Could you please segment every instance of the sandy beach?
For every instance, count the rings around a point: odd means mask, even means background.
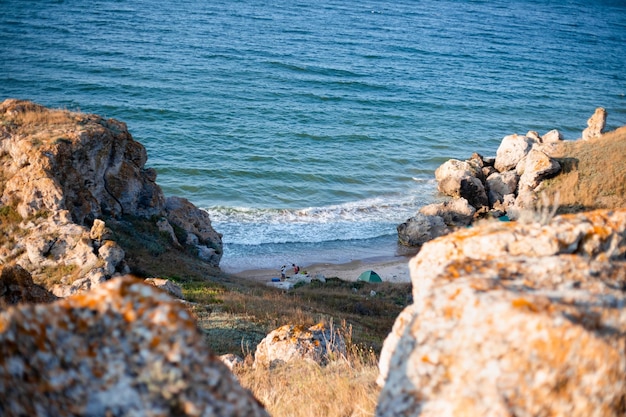
[[[337,277],[347,281],[356,281],[358,277],[363,271],[372,270],[379,274],[384,282],[392,282],[397,283],[410,282],[410,277],[408,263],[412,256],[395,256],[393,257],[375,258],[360,260],[355,260],[348,263],[339,264],[325,263],[319,263],[308,265],[300,265],[301,271],[306,271],[312,278],[319,274],[327,278]],[[255,269],[238,272],[233,275],[244,278],[256,280],[264,282],[269,281],[273,278],[280,277],[280,271],[273,269]],[[287,273],[287,277],[293,276],[294,272],[290,265],[288,265]]]

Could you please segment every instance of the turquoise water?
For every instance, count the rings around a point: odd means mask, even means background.
[[[557,127],[568,139],[577,139],[597,105],[607,108],[609,129],[626,124],[626,4],[622,1],[551,1],[529,0],[495,1],[268,1],[256,0],[214,1],[48,1],[4,0],[0,2],[0,98],[28,98],[44,105],[96,113],[125,121],[134,137],[144,144],[166,195],[180,195],[209,211],[226,244],[222,267],[231,271],[261,267],[277,267],[284,263],[338,262],[396,254],[395,226],[438,197],[432,172],[448,158],[467,158],[474,151],[493,156],[502,136],[536,129],[540,134]]]

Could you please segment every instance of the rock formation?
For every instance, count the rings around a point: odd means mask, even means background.
[[[594,113],[587,121],[587,128],[583,130],[582,135],[582,140],[587,140],[601,137],[606,123],[607,113],[604,108],[598,107]]]
[[[28,272],[18,265],[9,265],[3,267],[0,273],[0,310],[4,309],[9,306],[21,303],[48,303],[57,300],[57,297],[41,286],[34,283],[31,276]]]
[[[56,285],[55,293],[64,296],[91,288],[115,275],[128,272],[123,249],[114,240],[106,224],[128,216],[154,219],[162,230],[173,230],[173,225],[186,233],[186,245],[195,249],[199,257],[214,266],[218,266],[222,252],[221,236],[212,229],[208,214],[185,200],[172,197],[166,199],[156,182],[156,171],[145,167],[147,156],[145,148],[133,139],[124,123],[111,119],[59,110],[51,110],[27,101],[8,99],[0,104],[0,213],[13,221],[0,222],[9,241],[0,247],[0,263],[15,262],[28,270],[36,281],[51,286]]]
[[[626,412],[626,209],[611,211],[605,210],[555,217],[550,224],[490,222],[456,232],[426,243],[410,264],[414,301],[398,318],[381,354],[380,383],[384,381],[376,416],[526,416],[547,415],[570,416],[624,416]]]
[[[269,333],[258,345],[255,354],[254,367],[272,367],[295,360],[310,360],[316,363],[324,365],[330,360],[345,358],[346,352],[346,346],[343,336],[335,329],[320,323],[306,329],[302,326],[292,325],[285,325]]]
[[[178,416],[267,416],[265,410],[249,392],[242,388],[220,359],[209,352],[193,320],[181,304],[155,288],[130,278],[116,278],[88,292],[45,305],[23,305],[0,313],[0,391],[3,395],[0,404],[0,416],[45,415],[55,416],[78,415],[103,416],[107,415]]]

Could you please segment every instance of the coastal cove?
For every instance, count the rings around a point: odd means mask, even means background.
[[[4,58],[0,63],[0,97],[29,99],[45,106],[93,113],[125,122],[134,138],[147,147],[147,166],[157,171],[157,181],[166,195],[181,196],[209,212],[214,228],[223,235],[224,253],[220,264],[227,273],[259,269],[276,270],[283,264],[346,264],[360,260],[399,257],[395,227],[425,205],[439,200],[433,173],[448,158],[466,159],[474,152],[492,156],[502,137],[513,133],[561,131],[567,140],[579,138],[585,121],[598,105],[608,109],[608,131],[626,123],[626,12],[621,2],[555,2],[528,0],[516,2],[399,1],[395,2],[262,2],[256,1],[177,4],[163,1],[98,2],[90,5],[74,0],[50,3],[11,0],[0,3],[0,52]]]

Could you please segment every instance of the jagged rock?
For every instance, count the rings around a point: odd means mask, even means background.
[[[446,195],[453,197],[464,197],[471,205],[477,209],[488,204],[488,199],[481,178],[483,178],[482,167],[478,165],[476,161],[462,161],[451,159],[440,166],[435,172],[435,177],[438,183],[438,187],[439,191]]]
[[[507,171],[502,173],[496,172],[489,176],[486,181],[488,190],[489,200],[489,204],[493,207],[496,202],[502,202],[505,195],[516,193],[519,179],[519,175],[514,171]]]
[[[181,287],[175,283],[167,279],[153,278],[146,278],[145,282],[156,287],[164,291],[177,298],[184,299]]]
[[[198,256],[217,267],[222,253],[221,236],[212,229],[209,216],[187,201],[178,204],[181,209],[168,212],[162,191],[156,183],[156,170],[144,168],[147,158],[146,149],[133,139],[124,123],[91,115],[49,109],[27,101],[8,99],[0,105],[0,206],[13,213],[14,222],[11,226],[12,244],[0,246],[0,262],[15,261],[31,273],[34,281],[54,288],[55,294],[70,294],[88,289],[127,269],[121,248],[111,243],[113,234],[103,221],[116,221],[117,217],[124,215],[139,217],[165,217],[168,213],[179,221],[175,224],[198,238]],[[50,279],[50,275],[60,275],[63,269],[69,270],[67,276]]]
[[[0,392],[4,393],[0,406],[0,414],[4,416],[39,415],[62,415],[227,416],[268,416],[266,412],[248,391],[242,388],[224,364],[208,350],[190,315],[179,303],[160,291],[133,279],[114,279],[92,291],[50,304],[12,308],[0,314]]]
[[[193,239],[201,257],[210,263],[216,266],[218,265],[222,255],[222,235],[218,233],[212,228],[210,218],[207,212],[196,207],[186,199],[177,197],[169,197],[166,201],[167,218],[170,223],[179,227],[187,231],[188,237],[193,234]]]
[[[450,232],[450,230],[446,225],[442,217],[438,216],[426,215],[418,212],[415,216],[410,218],[405,222],[397,226],[398,239],[400,243],[406,246],[421,246],[426,242],[440,236],[442,236]]]
[[[601,137],[606,124],[607,114],[606,110],[604,108],[598,107],[595,111],[593,115],[588,119],[587,123],[588,127],[582,131],[582,140],[587,140]]]
[[[626,209],[606,210],[556,217],[549,225],[494,222],[470,229],[464,229],[426,244],[410,263],[415,304],[407,309],[383,347],[381,358],[390,358],[388,364],[381,364],[381,372],[387,368],[387,378],[379,398],[376,416],[428,416],[456,415],[473,416],[498,415],[623,416],[626,408]]]
[[[170,224],[166,218],[160,218],[157,222],[156,224],[159,231],[164,233],[168,235],[171,241],[175,246],[180,247],[182,246],[179,242],[175,233],[174,229],[171,224]]]
[[[545,154],[545,153],[535,149],[533,149],[517,164],[516,171],[519,176],[519,186],[522,187],[536,188],[540,182],[560,172],[561,168],[559,162]]]
[[[560,131],[556,130],[558,129],[554,129],[544,134],[541,138],[541,143],[556,143],[564,140],[564,138]]]
[[[98,250],[98,254],[100,258],[104,261],[104,269],[107,275],[112,276],[115,272],[117,267],[121,263],[125,256],[125,251],[114,241],[108,240],[103,242],[101,246]]]
[[[543,140],[537,131],[528,131],[526,135],[526,137],[530,138],[539,143]]]
[[[269,333],[259,344],[255,352],[254,367],[272,367],[295,360],[310,360],[323,366],[331,360],[345,358],[346,352],[346,345],[343,336],[335,329],[326,327],[322,322],[306,329],[302,326],[290,325],[283,326]]]
[[[100,219],[95,219],[91,228],[89,235],[90,239],[94,241],[99,243],[106,240],[112,240],[112,233],[110,229],[106,225],[104,221]]]
[[[57,297],[48,291],[43,287],[34,283],[30,274],[19,265],[5,265],[0,272],[0,310],[5,308],[9,305],[14,305],[20,303],[48,303],[57,300]]]
[[[531,138],[515,134],[504,137],[499,146],[496,155],[495,168],[500,172],[504,172],[515,168],[519,161],[531,150],[532,146],[536,141]]]
[[[462,198],[455,198],[445,202],[432,204],[422,207],[419,212],[427,216],[437,216],[441,217],[446,225],[455,227],[466,226],[470,224],[476,211],[474,207],[470,205],[466,199]]]

